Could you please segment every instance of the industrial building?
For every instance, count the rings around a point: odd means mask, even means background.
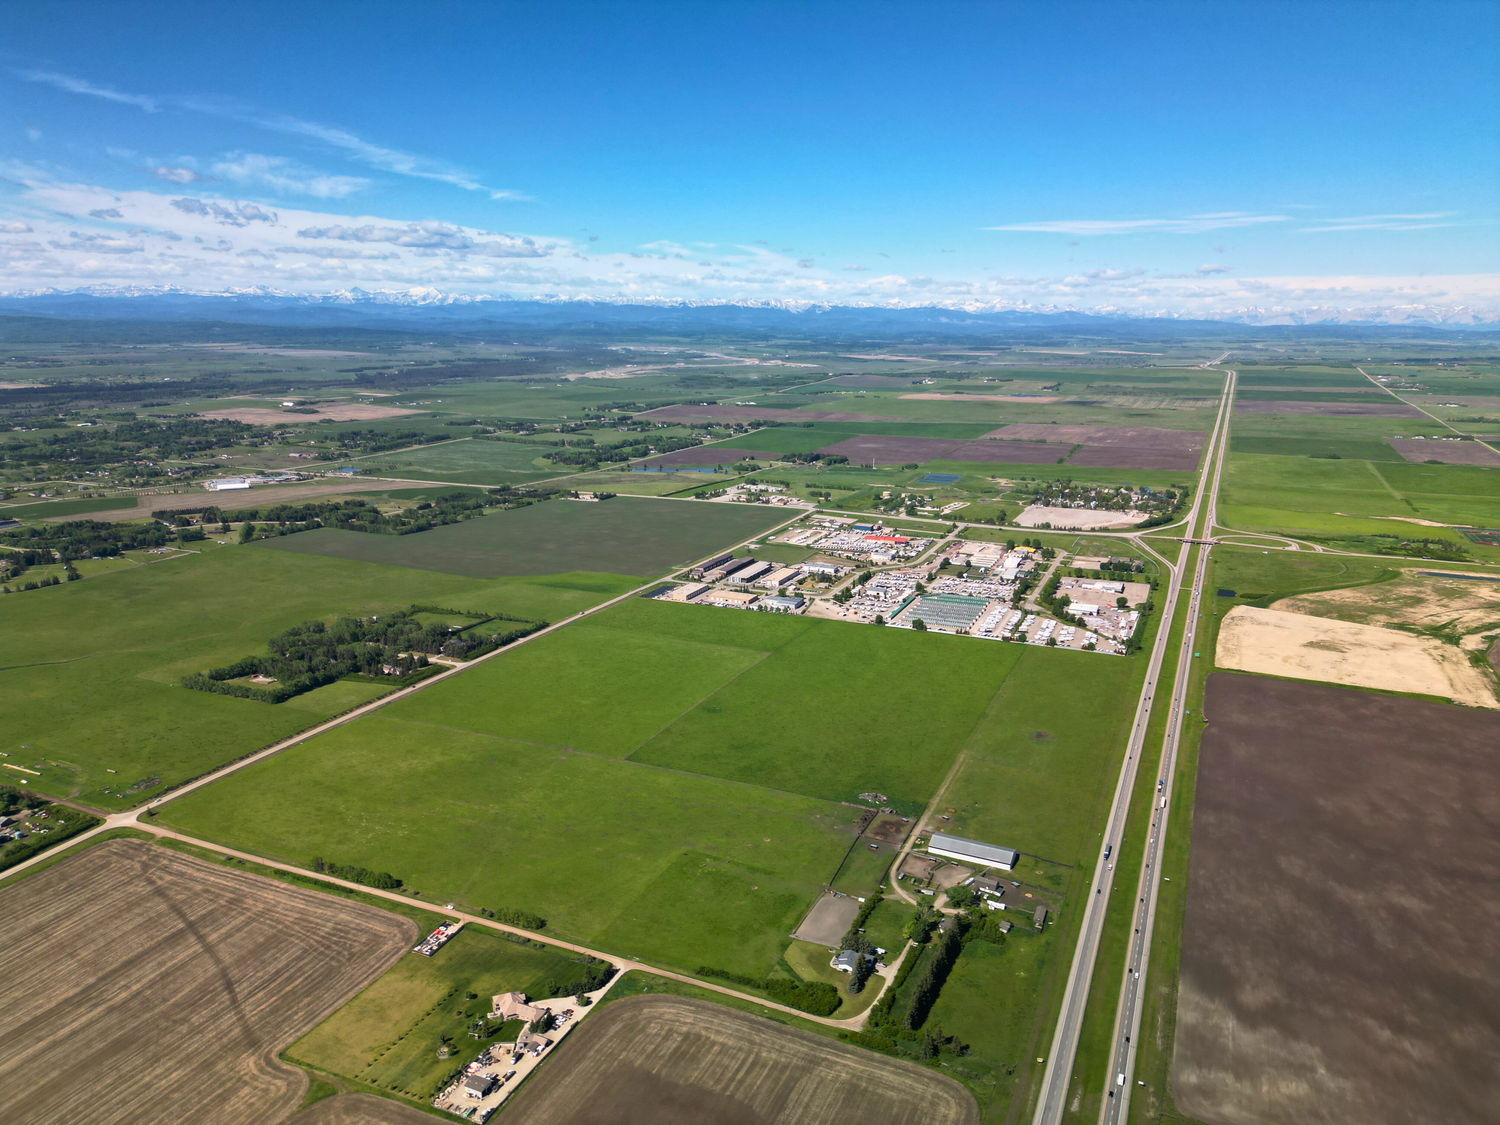
[[[892,624],[900,626],[911,626],[914,621],[921,620],[927,628],[953,631],[970,629],[991,603],[988,599],[956,594],[924,594],[915,598],[892,620]]]
[[[1012,849],[970,840],[942,833],[931,833],[926,850],[932,854],[984,867],[995,867],[1007,871],[1012,871],[1019,857],[1019,853]]]

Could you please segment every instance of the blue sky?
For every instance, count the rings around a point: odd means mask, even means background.
[[[0,289],[161,284],[206,290],[258,285],[294,291],[428,287],[457,293],[1065,306],[1190,314],[1249,307],[1500,306],[1500,3],[1320,4],[569,4],[73,5],[55,2],[8,6],[0,56]]]

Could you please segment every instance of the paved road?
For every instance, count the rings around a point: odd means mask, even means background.
[[[1191,583],[1187,620],[1181,645],[1158,773],[1156,793],[1152,798],[1148,834],[1133,913],[1131,938],[1113,1034],[1112,1062],[1100,1118],[1102,1125],[1114,1125],[1127,1119],[1142,1018],[1142,1003],[1149,965],[1150,942],[1156,918],[1160,884],[1160,857],[1167,830],[1176,771],[1177,755],[1184,726],[1191,720],[1184,707],[1195,660],[1202,659],[1196,648],[1211,546],[1201,547]],[[1214,458],[1213,483],[1206,496],[1201,537],[1210,537],[1216,521],[1216,502],[1228,440],[1227,421]],[[1232,398],[1234,372],[1230,373],[1226,398]]]
[[[1046,1065],[1033,1125],[1056,1125],[1065,1110],[1068,1087],[1113,881],[1114,859],[1121,842],[1161,667],[1166,653],[1177,604],[1180,580],[1193,547],[1184,541],[1175,564],[1162,558],[1167,573],[1162,588],[1166,595],[1159,626],[1109,815],[1104,840],[1109,857],[1102,850],[1094,874],[1095,895],[1088,896],[1052,1046]],[[1228,372],[1217,418],[1186,527],[1193,528],[1201,512],[1213,510],[1209,492],[1216,489],[1235,373]]]

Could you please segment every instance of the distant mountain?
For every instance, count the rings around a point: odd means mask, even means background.
[[[1051,306],[1010,307],[995,301],[912,306],[847,305],[775,301],[592,300],[569,298],[517,299],[444,293],[430,288],[389,291],[349,290],[310,295],[260,288],[207,293],[168,288],[94,287],[74,290],[41,290],[0,296],[0,315],[155,321],[212,321],[247,324],[435,331],[472,336],[509,329],[539,331],[747,332],[804,336],[971,336],[1036,331],[1157,337],[1237,334],[1256,329],[1378,330],[1393,329],[1500,331],[1500,309],[1411,305],[1360,309],[1245,307],[1216,310],[1212,317],[1148,315],[1105,306],[1086,310]]]

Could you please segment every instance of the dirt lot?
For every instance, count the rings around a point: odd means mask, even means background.
[[[722,464],[733,464],[741,460],[750,459],[772,461],[777,460],[780,455],[770,452],[730,448],[722,446],[713,445],[681,450],[651,458],[644,463],[651,466],[685,465],[694,466],[706,466]]]
[[[1433,572],[1409,569],[1393,580],[1360,587],[1301,595],[1276,602],[1271,609],[1379,626],[1406,625],[1425,630],[1440,630],[1446,638],[1458,641],[1462,647],[1477,649],[1486,647],[1485,637],[1500,633],[1500,582],[1492,575],[1461,576],[1462,572]]]
[[[893,814],[883,813],[877,816],[866,829],[865,835],[883,842],[898,844],[902,841],[913,826],[913,822]]]
[[[1121,512],[1053,507],[1038,505],[1026,507],[1014,520],[1017,527],[1037,527],[1044,523],[1055,529],[1079,529],[1084,530],[1132,527],[1147,518],[1147,513],[1135,511]]]
[[[6,1012],[6,1033],[0,1040],[0,1119],[11,1125],[73,1121],[174,1124],[186,1121],[255,1125],[282,1120],[295,1109],[308,1084],[302,1072],[275,1060],[277,1051],[392,964],[417,936],[412,922],[396,915],[212,865],[142,841],[108,841],[0,891],[0,1011]]]
[[[1409,462],[1420,463],[1430,460],[1437,460],[1447,464],[1491,466],[1500,466],[1500,456],[1485,446],[1475,441],[1410,439],[1389,438],[1388,443]]]
[[[895,417],[837,412],[825,412],[753,406],[700,405],[680,404],[656,409],[634,416],[655,421],[706,420],[752,421],[766,419],[779,419],[797,422],[824,421],[858,422],[869,421],[903,421]]]
[[[340,496],[358,492],[383,491],[394,487],[389,479],[377,480],[344,479],[336,482],[319,481],[311,483],[262,487],[220,493],[197,489],[184,493],[144,496],[138,498],[137,507],[55,517],[47,522],[56,522],[87,519],[111,522],[121,522],[149,517],[152,511],[181,511],[215,505],[224,510],[267,507],[277,504]]]
[[[1241,414],[1277,414],[1323,416],[1371,416],[1419,419],[1425,416],[1415,408],[1393,401],[1353,402],[1325,402],[1294,400],[1247,400],[1236,398],[1233,412]]]
[[[671,996],[639,996],[615,1001],[580,1024],[545,1067],[514,1098],[505,1120],[525,1125],[807,1125],[977,1125],[980,1116],[972,1096],[957,1083],[932,1071],[710,1003]]]
[[[1208,680],[1206,732],[1198,771],[1173,1074],[1178,1109],[1215,1125],[1475,1125],[1494,1120],[1500,1093],[1500,984],[1494,974],[1500,918],[1500,718],[1489,713],[1326,686],[1217,673]]]
[[[202,412],[200,416],[207,419],[232,420],[254,425],[281,426],[328,420],[337,421],[374,420],[421,413],[425,411],[363,403],[342,403],[322,405],[310,408],[313,412],[308,413],[269,408],[243,408]]]
[[[824,946],[838,946],[859,912],[860,904],[854,897],[825,894],[814,905],[793,935],[796,939]]]
[[[1474,706],[1493,708],[1500,706],[1485,674],[1473,666],[1461,649],[1434,639],[1383,628],[1247,606],[1237,606],[1225,618],[1217,641],[1215,664],[1222,668],[1377,689],[1438,696]]]

